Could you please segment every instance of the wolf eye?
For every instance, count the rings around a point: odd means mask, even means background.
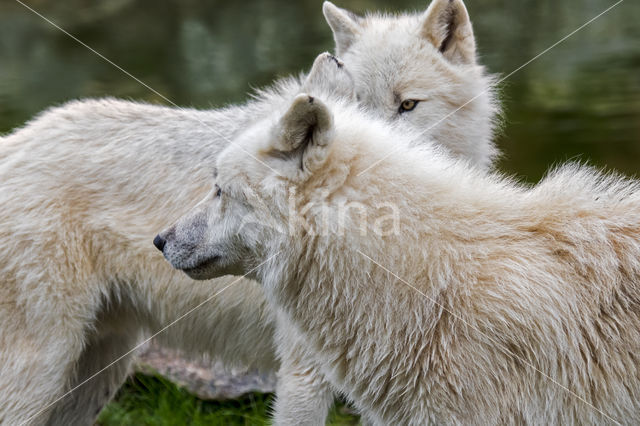
[[[216,192],[216,197],[220,197],[222,193],[222,191],[220,187],[216,184],[215,186]]]
[[[419,102],[420,101],[416,100],[408,99],[409,100],[404,100],[401,104],[399,108],[399,113],[401,114],[405,112],[412,111],[416,107]]]

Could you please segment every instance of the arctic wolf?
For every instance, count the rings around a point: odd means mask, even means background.
[[[635,425],[640,417],[640,234],[640,183],[576,166],[561,167],[532,189],[469,166],[430,145],[414,148],[416,136],[367,117],[351,105],[300,94],[286,107],[245,130],[217,158],[215,188],[196,209],[161,234],[166,260],[195,279],[212,279],[231,269],[247,273],[262,284],[268,300],[307,344],[303,354],[319,367],[324,376],[376,424],[596,424],[622,422]],[[398,208],[397,223],[388,230],[379,228],[381,202]]]
[[[72,102],[47,111],[0,141],[0,236],[3,242],[0,264],[0,422],[14,424],[27,420],[31,423],[90,424],[124,379],[130,362],[129,348],[188,312],[186,316],[158,336],[163,344],[194,353],[207,353],[228,361],[268,369],[277,369],[273,340],[274,316],[259,285],[247,280],[226,288],[237,279],[226,277],[199,284],[170,269],[149,243],[154,234],[205,196],[215,159],[229,141],[258,118],[265,117],[301,90],[302,79],[285,79],[247,104],[214,111],[169,108],[109,99]],[[492,154],[491,135],[495,108],[491,94],[491,81],[475,62],[475,50],[468,50],[464,63],[448,54],[459,48],[458,29],[472,30],[462,3],[437,0],[420,16],[358,18],[327,3],[325,14],[335,28],[339,51],[350,58],[354,79],[366,78],[379,95],[358,84],[361,104],[390,121],[427,131],[421,140],[448,145],[450,134],[433,133],[443,124],[461,117],[456,125],[462,134],[484,129],[466,152],[451,144],[450,148],[460,156],[485,164]],[[414,55],[413,66],[380,68],[379,74],[368,74],[368,64],[374,53],[381,64],[385,62],[380,45],[370,44],[368,55],[366,40],[393,29],[395,20],[407,26],[407,35],[388,47],[389,61],[397,60],[397,52]],[[430,129],[439,119],[468,100],[478,90],[483,95],[438,126]],[[446,26],[445,46],[427,28],[436,21],[439,35]],[[49,407],[61,394],[90,378],[83,387]],[[95,376],[91,376],[117,359],[114,365]],[[484,161],[475,154],[478,149],[485,150]],[[380,31],[370,33],[374,22]],[[295,376],[283,370],[281,377]]]

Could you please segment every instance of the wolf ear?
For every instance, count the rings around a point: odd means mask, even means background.
[[[301,94],[296,97],[288,110],[278,123],[276,135],[276,144],[272,153],[275,157],[295,162],[296,169],[303,174],[311,173],[321,167],[327,157],[329,144],[333,138],[333,116],[325,104],[315,97],[305,94]]]
[[[346,68],[343,62],[334,56],[326,52],[319,55],[315,60],[302,86],[301,91],[310,94],[321,94],[324,96],[334,96],[340,98],[356,101],[355,84],[353,78]]]
[[[450,61],[457,64],[474,64],[476,59],[476,47],[471,22],[465,6],[462,0],[433,0],[422,18],[422,35],[430,42]]]
[[[328,24],[332,30],[336,46],[336,55],[341,56],[352,44],[358,35],[360,26],[359,22],[360,18],[354,14],[344,9],[339,8],[329,1],[323,2],[323,13]]]

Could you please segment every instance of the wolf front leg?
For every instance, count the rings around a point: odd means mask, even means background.
[[[316,426],[325,424],[329,410],[333,404],[334,398],[333,392],[323,375],[311,359],[301,336],[279,315],[276,328],[277,349],[281,363],[278,373],[274,419],[274,423],[279,426],[300,425]]]
[[[43,309],[44,313],[37,320],[25,321],[25,326],[0,328],[0,425],[38,425],[49,424],[55,406],[63,400],[74,372],[76,363],[82,353],[83,341],[83,324],[76,324],[65,327],[60,321],[56,322],[53,315],[46,315],[49,309]],[[4,312],[0,309],[0,324],[5,325]],[[13,315],[19,320],[26,317],[22,311]],[[57,312],[54,307],[51,312]]]
[[[279,426],[298,425],[324,425],[329,411],[333,403],[334,397],[333,393],[325,379],[314,366],[308,364],[293,362],[289,363],[283,359],[281,368],[278,374],[278,380],[274,419],[274,424]]]
[[[104,406],[108,403],[127,378],[132,362],[133,354],[129,352],[139,342],[140,331],[131,320],[128,327],[120,329],[111,328],[108,324],[97,323],[96,328],[97,333],[89,339],[76,365],[75,370],[67,387],[72,392],[56,404],[46,425],[89,425],[93,424]]]

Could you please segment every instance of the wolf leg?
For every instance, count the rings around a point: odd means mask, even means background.
[[[132,330],[123,330],[122,334],[109,333],[92,340],[84,350],[77,364],[75,373],[68,386],[69,390],[78,388],[55,405],[47,425],[89,425],[93,424],[101,410],[111,399],[127,377],[132,360],[133,354],[124,355],[136,344],[139,335],[135,331],[135,326],[131,324]]]
[[[324,425],[329,411],[333,403],[334,398],[333,393],[325,379],[314,366],[291,362],[284,361],[278,375],[278,381],[274,420],[274,424],[279,426],[292,425]]]
[[[334,395],[326,379],[312,359],[312,354],[308,350],[304,339],[287,321],[282,312],[276,314],[276,345],[281,364],[278,374],[274,415],[274,423],[279,426],[298,425],[324,425],[329,411],[334,401]]]

